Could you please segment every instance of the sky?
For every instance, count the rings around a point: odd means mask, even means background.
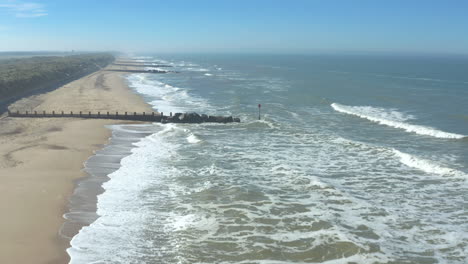
[[[0,0],[0,51],[95,51],[108,50],[130,52],[234,53],[272,53],[369,52],[459,54],[468,54],[468,1],[463,0],[271,0],[112,0],[46,0],[40,1]]]

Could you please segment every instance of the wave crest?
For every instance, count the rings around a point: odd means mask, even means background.
[[[402,163],[409,167],[417,169],[423,171],[427,173],[436,174],[444,176],[452,176],[462,178],[466,178],[467,175],[462,172],[455,169],[444,167],[429,160],[424,159],[416,157],[406,153],[401,152],[393,148],[392,151],[396,157],[398,157],[401,163]]]
[[[417,134],[435,137],[437,138],[456,139],[461,139],[467,137],[463,135],[441,131],[434,128],[425,126],[409,124],[404,122],[405,120],[412,119],[410,116],[406,116],[402,115],[398,119],[398,112],[392,111],[393,115],[390,115],[381,109],[368,106],[348,106],[335,103],[332,103],[331,106],[336,111],[360,117],[380,124],[396,128],[402,129],[408,132],[412,132]]]

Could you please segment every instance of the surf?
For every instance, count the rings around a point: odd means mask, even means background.
[[[439,175],[444,176],[451,176],[459,178],[467,178],[467,175],[460,171],[451,168],[445,167],[432,161],[414,156],[400,151],[392,148],[392,151],[397,158],[398,158],[401,163],[409,167],[417,169],[426,173]]]
[[[416,125],[404,122],[406,120],[411,118],[392,119],[387,118],[389,117],[382,108],[378,108],[367,106],[351,106],[343,105],[336,103],[332,103],[331,106],[335,111],[359,117],[379,124],[384,125],[391,127],[405,130],[406,132],[415,133],[421,135],[429,136],[437,138],[454,139],[461,139],[467,137],[464,135],[447,132],[436,129],[428,126]]]

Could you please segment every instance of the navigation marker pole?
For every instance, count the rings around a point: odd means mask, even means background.
[[[261,118],[260,112],[261,108],[261,104],[258,104],[258,112],[259,110],[258,120],[262,119]]]

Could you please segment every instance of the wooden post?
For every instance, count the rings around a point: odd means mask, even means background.
[[[70,110],[70,115],[73,116],[73,112],[71,111]]]
[[[118,112],[116,112],[116,117],[118,117]]]
[[[17,115],[19,115],[19,111],[17,109]]]
[[[28,111],[26,111],[25,114],[28,115]]]
[[[107,116],[109,116],[109,112],[107,112]]]
[[[10,116],[11,115],[11,111],[9,109],[8,111],[8,115]]]
[[[161,117],[165,116],[164,115],[162,111],[161,113]]]
[[[80,118],[82,115],[82,111],[80,111],[79,114]]]
[[[125,112],[125,116],[127,116],[127,112]]]
[[[134,116],[136,116],[136,112],[134,112]]]
[[[145,116],[145,112],[143,112],[143,116]]]
[[[43,111],[43,116],[46,116],[46,111]]]
[[[55,116],[55,111],[52,111],[52,115]]]
[[[170,112],[170,116],[172,117],[172,112]]]
[[[37,116],[37,111],[34,111],[34,115]]]
[[[100,112],[98,110],[98,117],[100,117]]]
[[[261,111],[261,104],[258,104],[258,112],[259,112],[258,116],[258,120],[262,119],[261,118],[260,109]]]
[[[89,110],[88,116],[91,117],[91,112]]]
[[[61,111],[61,115],[64,116],[64,111]]]

